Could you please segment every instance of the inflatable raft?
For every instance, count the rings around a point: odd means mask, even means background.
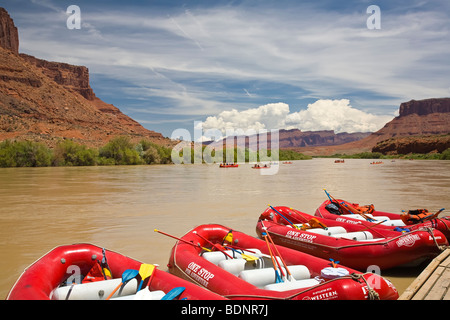
[[[222,168],[232,168],[239,167],[239,165],[237,164],[220,164],[219,167]]]
[[[146,300],[170,300],[177,299],[200,300],[210,300],[225,299],[220,296],[159,269],[153,265],[145,264],[121,254],[89,244],[74,244],[55,248],[27,268],[15,283],[7,296],[7,300],[103,300],[107,299]]]
[[[438,230],[444,234],[448,240],[450,237],[450,216],[441,217],[435,216],[437,217],[420,222],[412,224],[405,223],[405,217],[400,214],[386,212],[374,210],[372,205],[372,209],[362,213],[362,215],[357,213],[351,213],[361,208],[365,209],[371,206],[360,206],[356,203],[351,203],[341,199],[333,199],[324,201],[315,211],[315,216],[345,222],[351,224],[359,224],[363,221],[367,221],[372,220],[377,223],[382,222],[374,228],[379,228],[393,230],[417,230],[423,228],[433,228]]]
[[[261,299],[282,300],[335,300],[398,299],[398,293],[394,286],[387,279],[372,273],[362,273],[341,265],[332,265],[329,261],[287,248],[271,244],[268,239],[262,240],[217,224],[200,225],[190,231],[177,241],[172,250],[168,266],[171,273],[191,281],[229,299],[238,300],[257,300]]]
[[[386,229],[371,228],[377,224],[363,221],[358,224],[352,224],[316,217],[284,206],[268,207],[261,215],[257,224],[256,230],[261,239],[264,232],[269,233],[275,243],[284,246],[326,259],[332,259],[338,261],[342,264],[361,271],[366,271],[370,266],[375,265],[382,270],[405,265],[412,266],[433,258],[441,253],[443,246],[448,246],[448,241],[440,231],[428,228],[404,233]]]

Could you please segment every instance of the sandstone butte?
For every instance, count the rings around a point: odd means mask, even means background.
[[[381,129],[360,140],[344,144],[333,146],[310,147],[298,148],[290,148],[296,151],[309,155],[317,155],[352,154],[362,152],[381,152],[385,154],[396,154],[441,152],[450,146],[448,146],[448,137],[444,136],[450,134],[450,98],[434,98],[430,99],[418,100],[401,103],[399,111],[399,115],[389,122]],[[377,147],[378,144],[385,145],[384,149]],[[400,150],[396,150],[396,146],[403,146]],[[391,145],[387,147],[387,139]]]
[[[112,138],[118,136],[128,136],[135,142],[145,139],[161,145],[169,146],[175,144],[169,139],[164,137],[159,133],[146,129],[137,122],[121,112],[118,108],[99,99],[90,86],[88,68],[64,63],[45,61],[26,54],[19,53],[19,44],[18,31],[6,9],[0,8],[0,142],[7,139],[26,140],[42,142],[51,147],[63,139],[71,139],[79,143],[92,147],[99,147],[104,145]]]

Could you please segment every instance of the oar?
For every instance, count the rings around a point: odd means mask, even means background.
[[[323,189],[326,194],[328,197],[330,201],[330,202],[334,202],[342,209],[343,209],[348,212],[351,213],[348,208],[344,208],[339,202],[326,191],[326,189]]]
[[[138,291],[140,291],[144,282],[145,279],[152,275],[155,268],[155,266],[151,264],[141,264],[139,271],[139,275],[141,276],[141,281],[137,290]]]
[[[336,268],[336,265],[341,261],[335,261],[334,259],[330,258],[329,259],[331,262],[331,266],[334,268]]]
[[[202,249],[206,251],[211,251],[210,249],[203,247],[198,244],[195,244],[186,240],[176,237],[167,233],[161,231],[157,229],[154,229],[154,232],[157,232],[164,235],[168,236],[184,243],[192,245],[196,247],[200,247]]]
[[[333,201],[330,194],[325,190],[327,189],[323,189],[328,197],[331,203],[332,201],[333,203]]]
[[[127,282],[136,277],[139,273],[139,271],[134,269],[128,269],[124,271],[122,275],[122,281],[112,292],[106,299],[107,300],[109,300],[114,294],[121,286],[126,284]]]
[[[374,220],[364,214],[356,210],[355,211],[357,212],[355,212],[348,206],[344,203],[345,202],[340,203],[325,190],[327,189],[323,189],[327,195],[331,202],[335,202],[343,209],[352,214],[358,214],[368,221],[371,222]],[[344,206],[341,205],[344,204]]]
[[[381,221],[370,226],[365,229],[364,229],[360,231],[365,231],[370,229],[389,220],[390,219],[386,219],[386,220]]]
[[[265,226],[263,224],[263,229],[265,230],[267,235],[275,250],[277,255],[280,259],[282,261],[283,265],[287,272],[289,276],[289,279],[287,280],[293,281],[295,280],[290,272],[288,267],[282,256],[279,251],[273,240],[270,235],[270,234]],[[282,270],[281,266],[279,266],[281,271],[283,271]],[[283,275],[284,277],[284,274]]]
[[[276,213],[282,217],[286,222],[288,222],[289,225],[296,229],[299,229],[299,227],[294,225],[289,219],[288,219],[272,206],[269,204],[268,206]]]
[[[283,282],[283,281],[278,271],[277,264],[277,262],[275,262],[274,256],[270,247],[270,246],[269,242],[267,238],[267,234],[266,232],[262,232],[262,236],[263,236],[266,242],[270,256],[271,257],[275,272],[276,278],[276,283],[278,283]]]
[[[228,247],[225,248],[228,248],[234,252],[235,252],[241,255],[243,259],[249,262],[253,262],[258,260],[260,258],[250,255],[246,254],[242,252],[238,252],[240,251],[234,248],[226,246]]]
[[[308,219],[301,214],[300,211],[297,210],[292,208],[288,208],[296,214],[300,216],[305,222],[306,224],[308,221]]]
[[[381,237],[386,238],[386,236],[375,229],[370,230],[373,231],[379,234]],[[377,224],[372,225],[373,226],[368,226],[361,222],[361,225],[367,228],[368,229],[370,229],[376,225]],[[385,221],[387,221],[386,219]],[[383,220],[382,222],[384,222]],[[378,224],[380,223],[376,223]]]
[[[193,233],[200,237],[202,239],[207,242],[211,245],[212,245],[213,248],[216,248],[231,259],[233,259],[234,258],[227,253],[221,248],[204,237],[196,232],[197,231],[193,231]]]
[[[429,218],[425,218],[424,220],[428,220],[436,218],[441,212],[445,210],[445,208],[441,208],[441,209],[437,211],[434,215]]]
[[[212,246],[216,248],[231,259],[233,259],[233,257],[231,256],[218,245],[211,242],[211,241],[199,234],[195,231],[192,232],[202,239],[207,242]],[[258,260],[258,258],[240,252],[232,248],[229,248],[232,250],[237,253],[241,254],[242,258],[249,262]]]
[[[350,206],[349,206],[343,202],[341,203],[347,208],[350,213],[354,214],[358,214],[362,216],[365,219],[370,222],[372,222],[375,220],[367,216],[358,210]]]
[[[140,290],[136,293],[135,300],[146,300],[146,296],[150,293],[150,285],[154,276],[156,272],[156,268],[160,265],[155,264],[149,280],[148,281],[145,287],[141,290]],[[148,288],[148,290],[145,289]]]
[[[184,287],[176,287],[171,290],[165,295],[160,299],[163,300],[172,300],[174,299],[184,292],[186,288]]]

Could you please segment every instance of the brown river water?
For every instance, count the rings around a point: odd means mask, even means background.
[[[237,168],[221,168],[217,165],[162,165],[140,166],[19,168],[0,168],[0,268],[2,275],[0,282],[0,296],[5,298],[16,280],[26,267],[56,246],[77,243],[91,243],[123,254],[144,262],[158,264],[165,270],[175,240],[155,232],[155,228],[176,236],[181,236],[195,226],[208,223],[216,223],[256,236],[255,228],[258,217],[269,205],[284,205],[312,214],[319,205],[327,199],[324,188],[335,197],[362,204],[373,203],[378,210],[401,213],[402,210],[425,208],[434,212],[441,208],[450,208],[450,161],[385,160],[383,164],[371,165],[371,160],[349,159],[342,163],[334,163],[334,159],[313,159],[284,164],[280,163],[278,172],[273,175],[261,175],[261,170],[252,170],[250,164],[242,164]],[[415,268],[399,268],[383,271],[382,275],[391,280],[401,294],[423,269],[423,265]],[[449,215],[448,210],[440,215]]]

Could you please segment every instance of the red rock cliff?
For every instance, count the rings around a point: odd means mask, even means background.
[[[442,99],[432,98],[434,99],[416,100],[410,100],[412,101],[401,103],[399,111],[399,116],[402,117],[413,114],[416,114],[420,116],[426,115],[434,113],[450,113],[450,98],[440,98]]]
[[[65,63],[51,62],[44,60],[25,54],[19,54],[23,59],[37,67],[46,75],[57,83],[63,86],[69,90],[74,91],[79,93],[88,100],[94,100],[95,94],[90,86],[89,77],[89,71],[87,67],[83,66],[76,66]]]
[[[7,11],[3,8],[0,8],[0,46],[18,55],[19,49],[19,42],[18,31]]]
[[[0,8],[0,141],[7,139],[28,140],[43,142],[49,146],[53,146],[62,139],[70,139],[89,146],[100,147],[116,136],[128,136],[135,142],[145,138],[161,145],[169,145],[173,143],[159,133],[146,129],[137,122],[121,112],[118,108],[101,100],[95,96],[89,82],[89,72],[86,67],[47,61],[23,54],[18,55],[18,42],[17,29],[9,15],[4,9]]]

